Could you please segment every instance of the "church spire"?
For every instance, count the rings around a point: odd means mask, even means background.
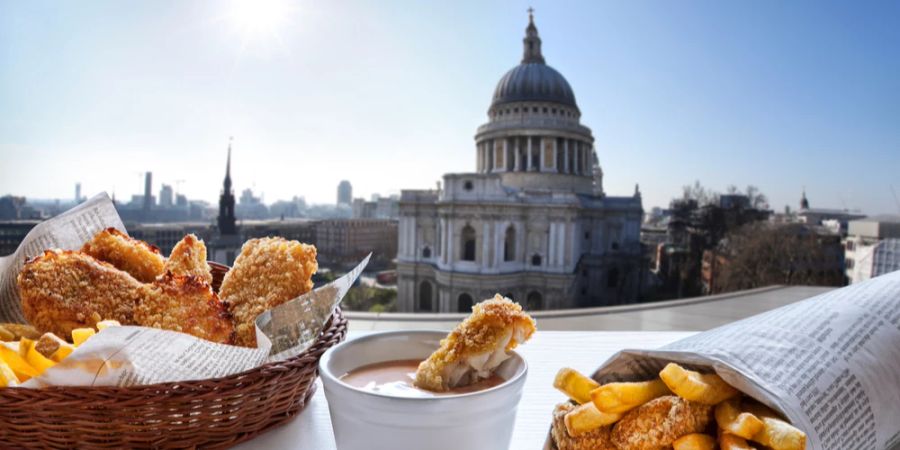
[[[218,228],[220,235],[233,235],[237,234],[236,226],[235,207],[235,199],[233,193],[230,172],[231,146],[231,137],[229,143],[225,178],[223,184],[223,190],[220,196],[219,205],[219,214],[217,220]]]
[[[226,173],[223,185],[225,192],[231,192],[231,186],[232,184],[230,174],[231,149],[233,137],[229,137],[229,144],[227,154]]]
[[[522,63],[535,63],[544,64],[545,62],[541,52],[541,40],[534,22],[533,15],[534,8],[528,7],[529,19],[529,23],[526,29],[526,36],[523,40],[524,48]]]
[[[801,210],[805,210],[809,209],[809,203],[805,192],[805,188],[804,186],[802,193],[801,201],[800,204],[800,208]]]

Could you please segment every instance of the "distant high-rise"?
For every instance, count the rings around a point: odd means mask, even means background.
[[[231,142],[229,142],[226,170],[226,174],[224,180],[219,202],[219,213],[217,221],[220,235],[233,235],[237,234],[235,212],[235,201],[230,174]]]
[[[346,180],[342,180],[339,184],[337,188],[337,205],[346,205],[350,206],[353,202],[352,191],[352,186],[350,182]]]
[[[174,205],[174,193],[173,189],[171,185],[163,184],[161,187],[159,197],[159,207],[169,208]]]
[[[152,188],[152,172],[146,172],[145,177],[145,185],[143,201],[143,210],[148,212],[151,208],[153,203]]]
[[[75,201],[76,203],[80,203],[82,198],[81,195],[81,183],[76,183],[75,186]]]

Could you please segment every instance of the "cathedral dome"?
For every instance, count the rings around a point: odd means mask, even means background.
[[[541,40],[533,20],[533,15],[529,14],[529,23],[523,43],[523,57],[521,63],[507,72],[500,80],[495,89],[491,107],[514,102],[550,102],[577,108],[573,91],[565,78],[557,71],[546,64],[541,51]]]
[[[577,107],[574,94],[568,82],[559,72],[542,62],[527,62],[519,65],[508,71],[499,81],[494,92],[492,103],[492,107],[506,103],[532,101],[557,103],[568,106]]]

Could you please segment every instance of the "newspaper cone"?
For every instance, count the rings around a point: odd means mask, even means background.
[[[836,290],[680,340],[657,350],[625,350],[615,355],[598,369],[592,377],[601,382],[643,380],[656,377],[667,362],[674,361],[690,366],[711,368],[731,385],[782,413],[796,426],[808,433],[807,448],[819,450],[888,450],[900,447],[900,270],[856,285]]]

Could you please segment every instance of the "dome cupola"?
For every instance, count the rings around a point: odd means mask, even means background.
[[[547,102],[577,108],[573,91],[565,78],[557,71],[545,63],[541,48],[541,41],[531,13],[523,42],[523,57],[520,64],[507,72],[500,80],[495,88],[491,108],[501,105],[516,102]]]

